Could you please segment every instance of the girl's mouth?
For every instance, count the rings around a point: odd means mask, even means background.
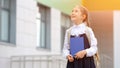
[[[77,17],[75,16],[71,16],[71,18]]]

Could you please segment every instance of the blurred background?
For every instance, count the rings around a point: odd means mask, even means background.
[[[98,48],[100,56],[100,68],[119,68],[120,66],[120,53],[119,55],[120,49],[120,35],[120,6],[120,1],[118,0],[0,0],[0,68],[66,68],[66,59],[62,57],[62,50],[64,41],[64,37],[66,29],[70,27],[72,24],[70,17],[71,11],[75,5],[83,5],[87,8],[88,8],[90,16],[90,24],[93,30],[98,41]]]

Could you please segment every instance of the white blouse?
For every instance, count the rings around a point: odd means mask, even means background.
[[[79,25],[74,25],[70,28],[66,30],[66,32],[64,42],[63,52],[63,56],[66,57],[69,55],[70,55],[70,50],[69,52],[70,46],[69,48],[68,34],[69,30],[71,30],[70,35],[76,35],[77,36],[81,34],[84,34],[87,26],[85,26],[87,25],[83,23]],[[90,48],[86,49],[85,49],[87,53],[86,56],[89,57],[94,55],[97,51],[97,39],[96,39],[92,30],[89,26],[88,29],[90,37]]]

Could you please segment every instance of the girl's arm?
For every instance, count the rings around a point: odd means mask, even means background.
[[[69,47],[68,34],[68,30],[66,30],[64,42],[63,51],[63,55],[66,59],[69,54],[70,56],[70,50],[69,52],[70,47]]]
[[[95,55],[97,51],[97,39],[96,39],[94,34],[91,28],[88,28],[89,32],[90,40],[89,38],[90,42],[90,48],[86,49],[87,54],[85,55],[88,57]]]

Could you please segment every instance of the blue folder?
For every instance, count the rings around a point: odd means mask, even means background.
[[[74,57],[77,52],[83,50],[84,50],[84,37],[73,37],[71,38],[70,39],[70,52],[73,57]]]

